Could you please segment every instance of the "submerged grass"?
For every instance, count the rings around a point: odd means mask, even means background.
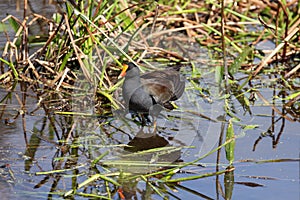
[[[239,123],[239,119],[233,109],[231,97],[236,98],[246,112],[251,112],[250,107],[251,101],[257,96],[273,106],[253,87],[247,88],[248,83],[256,80],[259,75],[271,68],[275,68],[273,74],[281,74],[280,79],[283,86],[289,89],[287,94],[280,96],[284,107],[290,109],[288,113],[279,111],[274,105],[273,109],[283,118],[299,121],[300,114],[296,111],[299,106],[300,95],[293,81],[299,79],[299,59],[300,45],[298,40],[300,19],[299,14],[299,3],[295,1],[269,1],[265,4],[255,1],[246,2],[242,1],[224,3],[222,7],[218,1],[161,1],[137,3],[133,1],[80,1],[67,1],[59,5],[63,12],[57,12],[51,20],[34,13],[20,20],[13,16],[3,19],[0,28],[6,30],[11,25],[15,32],[13,38],[5,31],[7,41],[0,59],[0,82],[10,92],[15,91],[19,83],[22,94],[15,94],[21,107],[17,116],[26,114],[26,94],[31,90],[38,101],[37,107],[43,108],[46,114],[45,121],[49,120],[49,132],[56,135],[58,149],[61,154],[60,159],[53,161],[58,169],[42,173],[38,172],[37,175],[55,176],[55,181],[60,182],[62,174],[75,173],[71,181],[73,186],[62,195],[65,197],[75,195],[90,197],[111,199],[116,195],[122,196],[125,190],[129,193],[136,190],[137,182],[143,182],[161,197],[167,197],[167,187],[176,188],[177,183],[222,174],[228,179],[227,198],[231,198],[233,180],[230,173],[233,172],[235,141],[238,136],[235,127],[242,127],[243,131],[258,127]],[[219,98],[224,100],[223,128],[220,134],[219,146],[203,156],[189,162],[158,162],[154,156],[149,161],[113,160],[104,160],[114,150],[108,149],[107,143],[120,144],[121,138],[113,131],[127,133],[122,129],[128,125],[116,129],[111,122],[112,110],[122,108],[117,95],[122,82],[117,79],[123,61],[135,61],[156,70],[155,63],[165,65],[181,63],[191,67],[184,70],[190,86],[186,90],[196,90],[200,96],[210,101],[211,92],[204,89],[200,83],[202,75],[198,67],[203,62],[210,67],[210,72],[215,73],[216,81],[222,88]],[[174,177],[191,166],[198,166],[198,162],[204,158],[224,148],[229,168],[225,170],[219,170],[220,162],[215,163],[216,171],[181,177]],[[49,24],[46,40],[34,50],[29,49],[34,43],[30,42],[28,31],[37,19]],[[150,153],[164,154],[179,151],[184,147],[171,147],[163,146],[128,154],[123,157],[144,156]],[[91,156],[96,147],[102,153],[89,161],[84,180],[77,178],[79,168],[83,168],[78,159],[87,156],[79,154],[80,150]],[[198,51],[195,56],[189,46],[193,42],[214,52],[214,62],[209,58],[205,61],[199,59]],[[93,125],[101,130],[101,144],[87,144],[87,149],[83,148],[78,139],[81,134],[86,134],[87,141],[96,142],[87,132],[95,136]],[[155,166],[155,171],[147,171],[137,174],[124,172],[115,166],[136,167],[146,167]],[[272,41],[277,47],[269,52],[261,51],[257,46],[267,40]],[[100,189],[104,195],[98,195],[87,191],[87,187],[93,190],[102,184]],[[27,141],[25,122],[24,125],[24,134],[27,146],[36,145],[31,141]],[[284,69],[279,68],[279,62],[291,60]],[[243,83],[239,80],[239,72],[248,74]],[[38,148],[36,148],[27,153],[33,158]],[[0,99],[0,103],[7,102],[11,95]],[[213,122],[217,121],[199,113],[204,118]],[[60,166],[64,162],[73,164],[65,167]],[[44,133],[45,125],[36,132]],[[58,188],[54,185],[51,192]],[[47,140],[41,135],[39,139]],[[42,181],[37,187],[46,183]],[[30,170],[30,163],[26,169]],[[222,138],[226,133],[226,139]]]

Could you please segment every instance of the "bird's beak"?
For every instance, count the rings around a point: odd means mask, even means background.
[[[123,64],[123,67],[121,72],[119,76],[118,75],[118,79],[120,79],[124,77],[125,77],[127,69],[128,69],[128,65],[127,64]]]

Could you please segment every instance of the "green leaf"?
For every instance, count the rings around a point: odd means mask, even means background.
[[[259,125],[258,125],[252,124],[254,125],[247,125],[243,127],[243,129],[244,131],[249,130],[251,130],[259,127]]]
[[[10,27],[6,24],[2,22],[0,22],[0,32],[3,32],[9,28]]]
[[[16,79],[18,77],[18,73],[16,68],[15,68],[14,64],[1,58],[0,57],[0,61],[8,65],[12,71]]]
[[[215,79],[218,84],[220,84],[223,78],[224,72],[224,70],[222,66],[217,66],[215,69]]]
[[[291,100],[296,98],[300,95],[300,91],[298,92],[293,93],[288,96],[284,98],[280,98],[283,100]]]
[[[234,167],[230,165],[225,169],[227,170],[224,176],[224,183],[225,195],[225,199],[229,199],[228,200],[232,199],[233,190],[234,186]]]
[[[11,27],[16,33],[20,27],[19,23],[15,20],[17,19],[15,19],[11,17],[10,16],[9,20],[8,20]]]
[[[229,68],[229,72],[232,76],[233,75],[241,68],[241,66],[245,61],[247,57],[251,52],[252,54],[252,47],[248,47],[244,49],[234,61]]]
[[[233,140],[231,141],[225,146],[226,158],[229,161],[230,165],[233,163],[234,159],[235,140],[234,127],[233,129],[232,119],[230,119],[229,122],[226,135],[226,142],[230,140]]]

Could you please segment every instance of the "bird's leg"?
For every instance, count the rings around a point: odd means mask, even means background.
[[[143,133],[144,131],[143,132],[144,126],[141,126],[140,131],[139,129],[139,134],[140,132]]]
[[[151,124],[151,121],[148,114],[144,113],[143,113],[139,116],[141,116],[140,120],[141,119],[142,126],[146,126],[147,124]]]
[[[156,118],[153,118],[153,134],[156,134],[157,130],[157,122]]]
[[[146,120],[146,122],[151,124],[151,121],[148,114],[144,114],[144,116]]]
[[[154,115],[150,115],[152,116],[153,123],[152,121],[153,131],[153,132],[151,133],[156,134],[157,130],[157,117],[154,116]]]
[[[137,123],[141,125],[142,127],[146,125],[146,122],[144,118],[143,114],[137,113],[133,113],[132,112],[131,117],[135,123]]]
[[[140,117],[141,124],[143,127],[146,126],[147,122],[147,116],[145,114],[141,114]]]

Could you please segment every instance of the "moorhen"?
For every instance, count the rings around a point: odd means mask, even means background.
[[[152,118],[157,117],[163,108],[166,108],[170,110],[174,109],[174,108],[170,101],[174,101],[181,97],[184,91],[185,87],[185,80],[181,77],[179,72],[180,68],[179,66],[172,67],[168,67],[167,69],[149,72],[144,74],[140,75],[140,70],[134,63],[130,62],[128,64],[124,64],[120,77],[125,77],[125,79],[122,88],[123,98],[126,104],[126,108],[135,113],[139,113],[149,121],[148,115],[152,115]]]

